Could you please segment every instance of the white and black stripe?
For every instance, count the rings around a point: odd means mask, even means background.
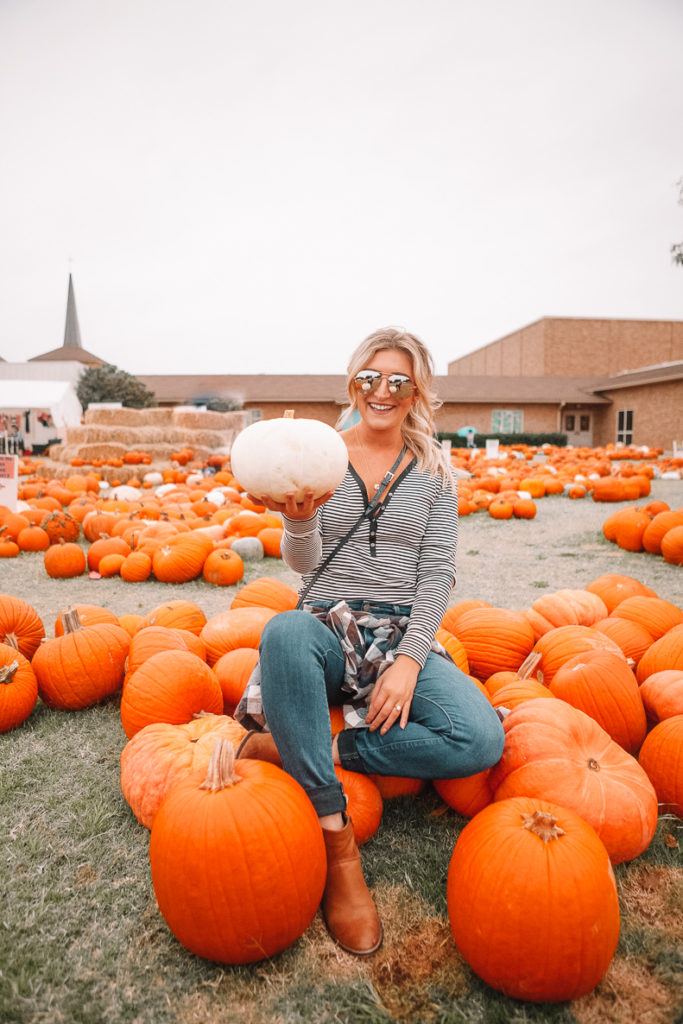
[[[417,471],[414,460],[399,476],[384,499],[379,516],[372,522],[364,521],[308,592],[305,601],[376,601],[412,606],[409,626],[396,652],[410,656],[423,666],[448,603],[455,578],[455,555],[457,539],[457,494],[444,487],[440,478]],[[281,556],[294,571],[301,573],[305,587],[319,564],[356,522],[369,503],[364,486],[350,464],[346,475],[330,500],[318,510],[315,517],[303,522],[286,519]]]

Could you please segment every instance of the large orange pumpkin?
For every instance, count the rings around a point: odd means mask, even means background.
[[[213,672],[201,658],[189,651],[177,650],[160,651],[146,660],[127,680],[121,700],[121,719],[124,730],[129,739],[145,726],[153,722],[165,722],[169,724],[181,724],[189,722],[196,713],[203,711],[215,714],[223,714],[223,701],[220,686]]]
[[[175,599],[163,603],[155,607],[144,616],[140,628],[155,625],[188,630],[199,636],[207,620],[206,616],[200,606],[193,602],[186,599]]]
[[[582,653],[570,659],[556,672],[550,684],[550,690],[556,696],[588,714],[610,735],[612,739],[631,754],[637,754],[647,732],[646,713],[635,676],[624,659],[610,651],[593,650]]]
[[[590,992],[605,974],[615,952],[621,928],[616,880],[605,849],[593,829],[575,812],[540,798],[515,798],[488,805],[467,824],[459,836],[449,865],[447,887],[448,914],[456,945],[469,965],[487,984],[514,998],[544,1003],[574,999]]]
[[[297,606],[298,596],[296,590],[283,581],[270,577],[258,577],[239,589],[232,601],[230,606],[231,610],[246,607],[264,607],[279,612],[293,609]]]
[[[638,664],[636,672],[638,682],[642,683],[647,677],[659,671],[677,669],[683,669],[683,624],[673,627],[650,646],[643,656]]]
[[[90,626],[83,626],[75,609],[71,609],[60,616],[66,633],[42,643],[33,658],[32,665],[37,678],[40,696],[48,706],[66,710],[78,710],[98,702],[115,692],[121,686],[131,637],[118,623],[103,622]]]
[[[607,848],[613,863],[631,860],[644,851],[652,839],[657,825],[657,797],[645,773],[634,758],[623,750],[591,717],[561,700],[538,700],[522,703],[504,719],[505,745],[501,759],[491,770],[491,783],[497,800],[515,796],[527,796],[549,800],[573,810],[593,826]]]
[[[621,601],[628,597],[637,595],[657,597],[655,591],[633,578],[622,574],[608,573],[598,577],[587,585],[585,589],[598,595],[606,605],[608,612],[612,613]]]
[[[465,612],[457,618],[452,630],[465,649],[471,671],[476,677],[486,678],[498,671],[516,671],[534,646],[534,634],[531,627],[521,613],[500,608],[477,608]]]
[[[299,784],[279,768],[265,762],[248,760],[235,761],[231,743],[219,741],[204,781],[197,773],[178,783],[165,798],[152,825],[149,853],[153,886],[160,910],[175,937],[194,954],[218,962],[237,964],[254,962],[284,950],[301,936],[314,917],[322,896],[326,875],[326,859],[322,832],[314,809]]]
[[[533,656],[540,655],[530,672],[545,685],[550,685],[555,674],[564,663],[584,651],[596,649],[608,650],[623,658],[623,653],[616,643],[593,627],[577,625],[557,627],[542,635],[533,647]],[[519,670],[523,673],[526,667],[522,665]]]
[[[206,646],[208,664],[213,665],[224,654],[239,647],[258,647],[264,626],[277,613],[270,609],[259,607],[244,607],[226,611],[211,617],[203,628],[200,635]]]

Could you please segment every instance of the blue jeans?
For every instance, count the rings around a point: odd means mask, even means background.
[[[342,788],[334,772],[329,705],[341,705],[349,696],[342,690],[345,664],[339,640],[325,625],[307,611],[297,610],[282,612],[267,623],[260,642],[261,683],[264,712],[285,769],[304,787],[319,816],[337,813],[346,807]],[[410,718],[404,730],[395,723],[385,735],[365,728],[343,730],[338,739],[341,767],[355,772],[427,779],[445,779],[472,775],[495,764],[503,752],[504,733],[496,712],[475,684],[448,659],[431,652],[419,676],[410,709]],[[395,606],[372,604],[373,610],[394,610]]]

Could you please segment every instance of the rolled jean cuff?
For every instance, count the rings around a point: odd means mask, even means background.
[[[371,773],[356,749],[356,729],[343,729],[337,736],[338,751],[341,765],[342,768],[363,774]]]
[[[337,783],[305,790],[318,816],[330,815],[346,811],[346,798],[341,783]]]

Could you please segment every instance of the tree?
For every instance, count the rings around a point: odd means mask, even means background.
[[[683,265],[683,242],[671,245],[671,251],[673,262],[679,265]],[[678,181],[679,193],[679,204],[683,205],[683,179]]]
[[[139,379],[111,364],[105,364],[89,367],[83,370],[77,382],[77,396],[84,411],[94,402],[121,402],[123,406],[133,408],[143,408],[155,405],[155,394],[146,387]]]

